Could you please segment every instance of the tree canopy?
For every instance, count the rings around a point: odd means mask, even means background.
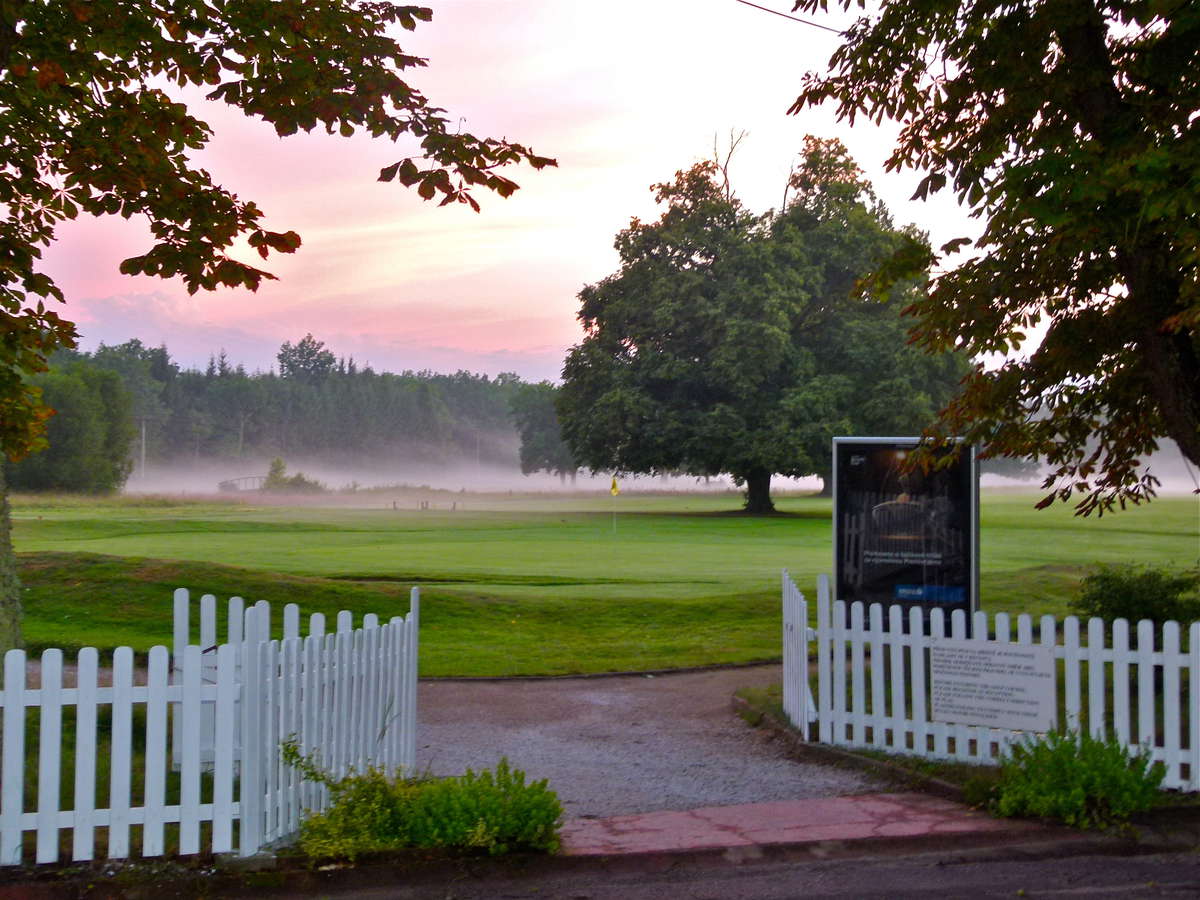
[[[48,447],[10,466],[8,484],[14,490],[53,490],[92,493],[107,493],[121,488],[130,472],[130,447],[133,436],[130,396],[119,375],[85,360],[76,360],[33,377],[32,383],[39,388],[46,403],[57,411],[48,424]]]
[[[512,372],[493,377],[462,371],[446,374],[423,371],[383,372],[337,356],[311,335],[301,340],[328,356],[329,367],[319,366],[319,377],[303,378],[303,367],[286,378],[274,372],[249,372],[218,353],[206,369],[181,367],[164,347],[148,348],[136,339],[116,345],[102,345],[94,352],[60,351],[51,359],[51,373],[80,366],[116,373],[133,401],[128,412],[139,432],[142,456],[149,465],[164,467],[201,460],[226,466],[230,477],[256,474],[276,455],[306,465],[369,467],[426,467],[478,460],[491,465],[514,465],[515,452],[511,404],[514,393],[526,387]],[[50,422],[68,437],[85,423],[64,410]],[[280,352],[296,348],[286,341]]]
[[[52,242],[59,225],[82,214],[146,217],[153,242],[146,252],[121,262],[121,272],[181,278],[189,291],[243,286],[254,290],[271,273],[231,256],[228,250],[242,237],[262,257],[295,251],[301,243],[296,232],[267,230],[259,207],[215,183],[196,161],[212,130],[181,101],[186,87],[207,90],[207,97],[269,122],[281,137],[318,127],[346,136],[359,132],[401,143],[398,160],[379,171],[378,180],[414,187],[422,198],[479,206],[471,190],[481,188],[507,197],[518,186],[498,170],[521,161],[537,168],[555,164],[520,144],[472,134],[405,80],[404,71],[426,64],[403,50],[391,33],[432,19],[429,8],[355,0],[3,0],[0,4],[0,338],[0,454],[16,460],[41,444],[48,412],[25,376],[45,369],[50,352],[74,344],[74,327],[45,304],[65,297],[40,264],[41,249]],[[7,526],[0,521],[0,602],[16,603]]]
[[[917,341],[932,349],[955,347],[975,355],[1020,349],[1036,324],[1048,326],[1040,347],[991,371],[977,368],[928,434],[936,442],[958,434],[983,445],[985,456],[1042,457],[1052,468],[1043,505],[1081,493],[1081,514],[1151,497],[1157,480],[1139,466],[1164,437],[1173,439],[1191,463],[1200,467],[1200,103],[1200,6],[1188,0],[1028,0],[937,4],[883,0],[876,13],[859,18],[846,32],[825,73],[808,73],[792,112],[830,101],[845,121],[894,119],[903,126],[886,168],[925,171],[916,197],[949,188],[984,226],[977,240],[954,239],[941,248],[942,255],[965,250],[963,261],[933,277],[930,291],[912,303]],[[916,244],[895,255],[881,277],[925,268],[939,258]],[[829,0],[797,0],[795,10],[826,10]],[[836,0],[847,11],[855,0]]]
[[[309,333],[294,345],[290,342],[284,342],[277,355],[280,376],[284,378],[296,378],[313,382],[320,382],[333,371],[336,365],[336,358],[332,352],[324,348],[324,343],[316,339]]]
[[[520,384],[510,397],[510,408],[513,420],[520,438],[519,458],[522,474],[528,474],[543,470],[558,475],[562,480],[569,476],[573,481],[579,467],[562,437],[556,406],[559,389],[548,381],[533,384]]]
[[[622,265],[618,272],[580,292],[580,318],[587,337],[567,355],[558,407],[563,434],[576,460],[590,468],[649,473],[731,474],[746,487],[749,511],[770,511],[770,477],[829,474],[831,437],[836,434],[897,433],[924,427],[955,387],[966,365],[951,355],[927,355],[908,347],[898,309],[920,293],[919,279],[896,284],[882,302],[856,297],[854,285],[897,246],[902,237],[841,143],[809,139],[789,183],[790,200],[782,210],[755,217],[729,191],[724,171],[715,163],[701,163],[652,189],[665,210],[655,223],[633,222],[615,238]]]

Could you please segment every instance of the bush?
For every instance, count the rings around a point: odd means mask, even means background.
[[[1012,746],[1003,763],[991,804],[992,811],[1001,816],[1031,816],[1057,819],[1072,827],[1101,829],[1126,822],[1133,813],[1149,809],[1154,803],[1166,769],[1159,763],[1151,764],[1149,754],[1143,753],[1131,756],[1116,738],[1098,739],[1086,733],[1052,732],[1043,737]]]
[[[320,782],[330,790],[332,803],[325,812],[308,815],[300,826],[299,847],[310,858],[335,858],[353,860],[360,854],[408,848],[456,848],[498,855],[519,850],[557,851],[562,810],[556,794],[548,789],[546,780],[526,784],[524,772],[511,768],[504,757],[493,772],[486,770],[478,774],[469,769],[462,777],[436,778],[399,778],[375,768],[335,780],[300,754],[294,742],[284,744],[284,761],[296,768],[305,779]]]
[[[300,472],[288,477],[285,463],[281,458],[277,457],[271,460],[268,473],[261,488],[265,492],[288,493],[325,493],[327,489],[323,483],[307,477]]]
[[[1101,566],[1081,581],[1080,597],[1070,602],[1071,610],[1085,617],[1100,617],[1108,621],[1121,617],[1134,624],[1141,619],[1149,619],[1160,625],[1172,619],[1185,625],[1200,618],[1200,570],[1175,572],[1147,567],[1131,566]]]

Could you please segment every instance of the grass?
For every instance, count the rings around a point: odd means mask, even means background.
[[[779,571],[786,567],[805,591],[831,566],[830,500],[811,497],[782,497],[778,516],[754,519],[739,514],[736,495],[487,495],[422,492],[432,509],[420,510],[415,494],[352,496],[359,506],[271,506],[203,499],[14,497],[14,541],[21,558],[27,640],[32,646],[129,645],[141,650],[170,640],[170,593],[176,587],[279,604],[296,601],[304,611],[405,612],[409,585],[422,585],[422,674],[431,675],[563,674],[743,662],[779,658]],[[985,610],[1063,615],[1082,575],[1095,563],[1137,562],[1181,568],[1197,564],[1200,509],[1192,498],[1170,498],[1101,519],[1073,517],[1069,507],[1035,511],[1033,494],[984,494],[981,529],[981,591]]]

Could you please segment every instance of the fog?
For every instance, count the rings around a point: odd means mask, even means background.
[[[328,460],[285,457],[289,476],[299,473],[316,480],[333,492],[391,488],[402,489],[425,488],[437,490],[498,493],[539,492],[551,493],[606,492],[611,488],[611,474],[592,475],[581,471],[574,480],[542,472],[524,476],[515,462],[493,462],[459,458],[438,463],[400,459],[389,461],[333,463]],[[145,472],[134,471],[125,488],[126,493],[183,494],[216,494],[220,482],[247,476],[264,476],[269,468],[269,456],[220,461],[202,460],[185,464],[149,464]],[[723,492],[737,489],[730,477],[652,476],[621,475],[618,479],[620,491]],[[1148,468],[1162,483],[1160,494],[1185,494],[1197,489],[1196,475],[1173,444],[1152,457]],[[1040,476],[1020,480],[985,473],[981,478],[982,488],[1038,489]],[[772,492],[817,492],[821,486],[819,478],[790,479],[776,476],[772,481]]]
[[[558,493],[585,492],[609,492],[612,481],[611,474],[590,475],[581,471],[574,480],[542,472],[523,476],[518,466],[455,459],[442,465],[399,460],[393,463],[339,465],[324,461],[287,458],[288,475],[300,474],[319,481],[328,489],[340,492],[388,488],[430,488],[436,490],[500,493],[535,492]],[[145,473],[135,472],[126,485],[125,493],[217,494],[220,481],[267,474],[270,459],[246,459],[232,462],[202,461],[187,464],[149,465]],[[618,477],[619,490],[625,491],[722,492],[736,489],[731,479],[723,476],[706,479],[687,476],[626,476]],[[772,483],[776,490],[820,490],[819,479],[778,479]]]

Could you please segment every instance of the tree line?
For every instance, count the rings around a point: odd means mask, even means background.
[[[87,352],[63,350],[53,356],[49,371],[29,378],[55,414],[48,422],[48,449],[9,465],[9,485],[15,489],[102,492],[120,488],[137,465],[207,460],[238,462],[281,456],[344,463],[369,463],[383,460],[427,463],[458,458],[509,465],[516,457],[510,403],[524,384],[516,374],[504,373],[494,377],[462,371],[447,375],[428,371],[381,372],[336,356],[310,334],[294,344],[285,342],[278,353],[278,371],[249,372],[220,352],[202,369],[181,367],[164,347],[148,347],[137,339]]]

